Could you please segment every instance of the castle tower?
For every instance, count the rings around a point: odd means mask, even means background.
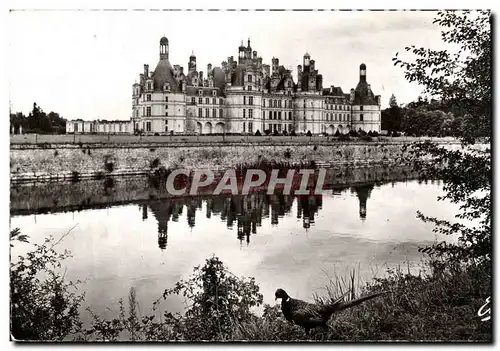
[[[303,63],[304,69],[309,66],[310,62],[310,57],[309,53],[306,52],[303,57]]]
[[[360,66],[360,82],[366,82],[366,66],[363,62]]]
[[[196,70],[196,55],[195,57],[194,53],[193,51],[189,58],[188,68],[188,72],[191,73],[195,72]]]
[[[169,44],[168,40],[164,35],[160,40],[160,60],[168,60],[169,56]]]
[[[278,74],[279,63],[279,59],[273,57],[272,60],[272,75]]]

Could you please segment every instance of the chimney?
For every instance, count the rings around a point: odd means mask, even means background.
[[[181,67],[183,66],[179,67],[179,74],[182,75],[183,73],[183,67]]]
[[[212,65],[209,63],[207,66],[207,75],[210,76],[212,72]]]
[[[310,70],[311,72],[314,71],[315,67],[315,60],[310,60]]]
[[[144,75],[147,79],[149,76],[149,66],[148,64],[144,64]]]
[[[298,83],[300,86],[300,83],[302,79],[302,66],[300,65],[297,66],[298,76]]]
[[[199,80],[202,85],[203,83],[203,71],[199,71]]]
[[[256,59],[257,57],[257,51],[253,51],[253,59]]]

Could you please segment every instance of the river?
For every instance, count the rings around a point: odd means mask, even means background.
[[[63,264],[67,280],[85,280],[81,289],[87,293],[83,307],[89,306],[99,314],[110,316],[107,307],[117,311],[119,298],[127,299],[129,288],[135,288],[142,312],[148,310],[165,289],[171,287],[180,279],[188,278],[194,266],[203,264],[205,259],[214,253],[236,276],[254,276],[266,303],[274,304],[274,291],[281,287],[294,297],[310,300],[315,293],[321,295],[331,280],[348,278],[351,271],[356,270],[356,285],[363,285],[375,277],[383,277],[389,269],[399,268],[418,272],[423,255],[417,251],[419,246],[446,239],[432,232],[432,226],[416,218],[417,209],[438,218],[452,219],[458,207],[436,199],[442,193],[440,181],[426,183],[408,179],[390,181],[362,182],[334,187],[329,194],[304,196],[267,195],[263,193],[251,193],[246,196],[159,198],[142,194],[143,183],[133,180],[124,185],[115,181],[114,187],[123,189],[111,196],[115,200],[105,202],[96,198],[93,189],[102,189],[103,180],[74,183],[35,185],[11,188],[11,228],[18,228],[34,242],[40,243],[49,235],[59,237],[74,227],[56,248],[61,251],[67,248],[74,255]],[[161,305],[173,312],[182,310],[182,300],[173,297]],[[12,256],[25,252],[32,245],[20,243],[12,249]],[[92,193],[93,198],[76,207],[67,201],[79,202],[85,191]],[[52,211],[43,204],[54,202]],[[121,192],[128,194],[127,201],[123,201]]]

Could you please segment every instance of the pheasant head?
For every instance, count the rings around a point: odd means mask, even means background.
[[[280,288],[276,290],[275,295],[275,300],[279,299],[280,298],[286,300],[290,297],[289,296],[283,289]]]

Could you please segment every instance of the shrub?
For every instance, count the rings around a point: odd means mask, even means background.
[[[265,135],[267,136],[271,134],[271,130],[267,129],[265,130],[264,131]]]
[[[360,137],[360,140],[365,141],[372,141],[372,137],[368,135],[363,135],[365,136]]]
[[[282,134],[283,136],[287,136],[288,134],[288,133],[285,129]]]
[[[291,153],[290,149],[287,149],[284,153],[284,157],[287,159],[289,159],[291,157]]]
[[[296,130],[292,130],[290,133],[290,136],[297,136],[296,132],[294,131]]]
[[[309,129],[306,134],[306,136],[311,137],[312,135],[311,131]]]
[[[350,130],[348,133],[349,135],[353,137],[357,137],[359,136],[358,132],[354,130]]]
[[[184,315],[165,313],[166,322],[173,326],[173,330],[178,339],[191,340],[230,340],[237,325],[245,321],[249,321],[257,317],[250,311],[254,307],[261,306],[263,299],[263,295],[259,293],[259,288],[254,278],[238,278],[226,269],[218,257],[213,256],[208,259],[202,269],[198,266],[193,269],[193,275],[186,281],[182,280],[177,283],[174,288],[165,290],[163,296],[166,300],[171,294],[182,295],[191,303]]]
[[[358,134],[360,137],[365,136],[368,134],[363,130],[361,128],[358,130]]]
[[[150,167],[151,169],[156,168],[160,165],[160,161],[159,158],[156,158],[150,162]]]
[[[280,135],[277,130],[274,130],[273,135],[274,136],[279,136]]]
[[[62,239],[56,242],[51,235],[42,245],[34,244],[34,250],[30,251],[24,256],[18,256],[17,263],[10,262],[10,287],[11,329],[13,337],[18,340],[33,341],[62,341],[68,335],[77,331],[81,324],[79,317],[79,308],[85,295],[76,295],[76,289],[79,282],[64,282],[64,276],[60,271],[60,262],[72,256],[68,251],[58,255],[54,248]],[[16,228],[10,232],[11,247],[14,241],[28,242],[28,236],[20,234],[20,230]]]
[[[339,130],[337,129],[334,135],[336,137],[342,136],[341,135],[341,134]]]
[[[258,130],[255,132],[255,136],[261,136],[261,134],[260,130]]]
[[[339,140],[342,141],[346,141],[350,140],[350,138],[349,134],[342,134],[339,136]]]
[[[392,137],[400,137],[401,135],[399,132],[395,131],[392,132]]]

